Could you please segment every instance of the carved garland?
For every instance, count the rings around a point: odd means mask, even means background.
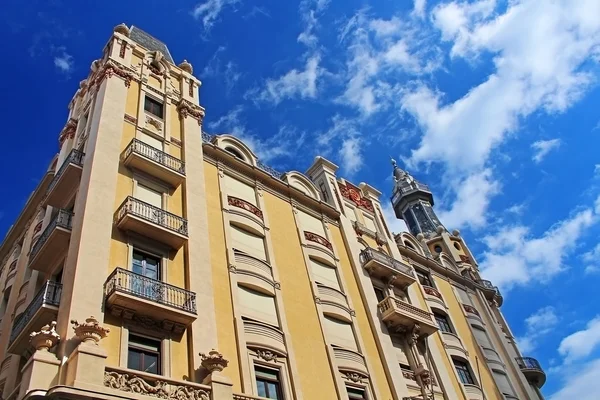
[[[113,76],[113,74],[118,76],[123,79],[126,87],[130,87],[131,81],[135,80],[135,76],[131,72],[127,71],[125,67],[114,62],[109,60],[98,71],[96,77],[92,80],[90,84],[90,88],[96,85],[100,85],[105,78],[109,78]]]
[[[363,208],[371,212],[374,212],[374,208],[371,200],[364,198],[361,194],[360,190],[349,183],[345,185],[338,183],[340,190],[341,195],[345,198],[355,203],[357,207]]]
[[[201,125],[205,114],[204,110],[200,107],[186,100],[182,99],[177,106],[177,109],[181,117],[185,119],[188,115],[197,120],[199,125]]]
[[[424,286],[423,288],[426,294],[439,298],[441,300],[443,300],[441,295],[435,288],[427,286]]]
[[[367,377],[363,375],[356,372],[352,372],[348,371],[347,372],[343,372],[343,377],[347,380],[357,383],[361,383],[364,382]]]
[[[305,240],[314,242],[320,244],[325,247],[332,251],[333,251],[333,248],[331,243],[326,239],[319,235],[312,232],[304,231]]]
[[[236,207],[241,208],[255,215],[262,220],[263,220],[263,215],[262,211],[252,204],[242,199],[232,196],[228,196],[228,204]]]
[[[476,309],[472,306],[471,305],[463,304],[463,307],[466,312],[480,316],[480,315],[477,309]]]
[[[104,386],[114,389],[163,399],[188,400],[210,400],[209,394],[206,390],[180,385],[171,384],[164,381],[158,380],[150,382],[139,376],[125,373],[120,373],[112,371],[105,371],[104,376]]]
[[[262,359],[268,362],[277,361],[278,355],[278,354],[269,350],[256,349],[255,351],[257,355],[257,357]]]

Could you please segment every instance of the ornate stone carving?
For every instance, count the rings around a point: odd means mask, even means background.
[[[209,392],[205,390],[188,386],[171,384],[161,380],[151,381],[136,375],[125,373],[121,373],[113,371],[105,371],[104,376],[104,386],[113,389],[164,399],[187,400],[210,400]]]
[[[73,139],[75,136],[77,125],[77,121],[72,118],[67,121],[67,122],[64,127],[59,136],[59,143],[62,147],[63,142],[68,139]]]
[[[461,262],[468,264],[471,264],[471,260],[468,256],[464,255],[460,255],[460,258]]]
[[[423,289],[426,294],[439,298],[441,300],[443,300],[441,295],[438,290],[432,287],[427,286],[423,286]]]
[[[273,352],[269,350],[255,349],[256,353],[258,357],[268,362],[275,361],[276,361],[278,356],[277,353]]]
[[[107,336],[111,329],[103,327],[95,317],[91,316],[82,323],[80,323],[76,320],[72,320],[71,323],[75,332],[75,335],[85,343],[92,343],[98,345],[99,341]]]
[[[105,78],[109,78],[116,75],[123,79],[126,87],[130,87],[131,81],[135,78],[132,73],[126,70],[126,67],[122,66],[111,60],[108,60],[98,71],[95,78],[91,84],[90,83],[90,88],[96,85],[100,85]]]
[[[361,193],[360,189],[348,182],[344,186],[342,183],[338,183],[341,195],[345,198],[355,203],[357,207],[363,208],[371,212],[374,212],[372,201],[363,197]]]
[[[328,240],[317,234],[312,232],[304,231],[304,235],[306,240],[318,243],[332,251],[333,251],[333,249],[332,245]]]
[[[221,353],[214,349],[213,349],[207,353],[209,354],[200,353],[201,360],[201,365],[211,373],[214,372],[221,372],[227,366],[229,361],[225,359]]]
[[[189,101],[182,99],[177,106],[177,110],[182,118],[186,119],[189,115],[193,118],[198,120],[198,124],[201,125],[205,114],[204,109],[199,106],[194,104]]]
[[[343,374],[345,379],[349,380],[356,383],[361,383],[364,381],[365,377],[362,375],[358,373],[354,372],[344,372]]]
[[[184,71],[190,73],[188,74],[193,74],[193,69],[192,64],[191,64],[186,60],[185,59],[177,66]]]
[[[137,119],[135,117],[128,114],[124,114],[124,118],[126,122],[127,121],[133,124],[135,124],[137,123]]]
[[[30,335],[30,341],[33,346],[36,350],[43,351],[47,351],[56,345],[60,339],[60,337],[55,329],[57,324],[56,321],[52,321],[51,324],[43,326],[39,332],[32,332]]]
[[[157,130],[161,131],[162,130],[162,126],[161,122],[149,116],[146,116],[146,124],[152,126]]]
[[[465,304],[462,304],[465,311],[469,313],[474,314],[478,316],[480,316],[480,315],[477,309],[476,310],[473,306]]]

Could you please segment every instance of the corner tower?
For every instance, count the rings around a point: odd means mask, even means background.
[[[394,187],[391,200],[395,213],[396,217],[404,220],[411,233],[416,236],[421,232],[425,237],[429,237],[436,232],[437,228],[442,225],[432,208],[434,204],[433,196],[428,186],[417,181],[407,172],[398,167],[396,161],[392,159],[394,183]]]

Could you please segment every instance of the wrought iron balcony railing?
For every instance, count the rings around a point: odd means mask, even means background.
[[[48,239],[51,234],[53,230],[59,227],[66,229],[71,230],[72,226],[72,221],[73,213],[65,210],[61,209],[50,223],[46,228],[32,248],[30,254],[30,260],[34,258],[35,256],[43,246]]]
[[[54,177],[48,187],[46,193],[51,192],[54,187],[61,178],[64,172],[70,164],[73,164],[82,167],[83,165],[83,159],[85,154],[77,149],[73,149],[69,154],[59,169],[55,174]]]
[[[527,369],[543,371],[542,367],[536,359],[531,357],[519,357],[521,358],[516,358],[517,365],[522,369]]]
[[[382,252],[370,247],[362,250],[359,256],[361,262],[363,266],[370,261],[374,260],[408,276],[415,277],[414,271],[409,266],[405,265],[392,257]]]
[[[106,297],[110,296],[113,292],[120,292],[129,294],[144,299],[191,313],[196,314],[196,293],[144,276],[122,268],[117,268],[108,278],[105,284],[105,293]]]
[[[116,214],[116,221],[119,221],[128,214],[135,216],[144,220],[150,222],[177,233],[187,236],[188,234],[188,229],[187,220],[181,217],[142,201],[131,196],[128,196],[119,208]]]
[[[123,158],[127,158],[130,154],[134,153],[142,156],[163,166],[183,175],[185,175],[185,164],[183,161],[145,143],[137,139],[133,139],[128,146],[123,154]]]
[[[9,340],[11,344],[19,335],[31,320],[38,310],[44,305],[59,306],[62,290],[62,284],[52,281],[47,281],[46,283],[37,294],[22,314],[15,319]]]

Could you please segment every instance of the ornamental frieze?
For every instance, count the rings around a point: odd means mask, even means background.
[[[177,106],[177,110],[182,118],[186,119],[189,115],[193,118],[198,120],[198,124],[201,125],[202,122],[205,115],[203,108],[197,105],[196,105],[189,101],[182,99]]]
[[[75,136],[77,125],[77,121],[72,118],[67,121],[67,122],[64,127],[59,136],[59,145],[60,143],[61,147],[65,140],[69,139],[73,139]]]
[[[338,185],[340,190],[341,196],[351,201],[358,207],[363,208],[371,212],[374,212],[374,208],[371,200],[364,198],[361,193],[360,189],[356,187],[348,182],[345,185],[339,182],[338,181]]]
[[[305,240],[314,242],[319,244],[327,248],[333,252],[333,248],[331,243],[326,239],[319,235],[312,232],[304,231]]]
[[[241,208],[253,214],[259,218],[259,219],[263,220],[263,214],[261,210],[252,204],[242,199],[232,196],[228,196],[228,205],[236,207]]]
[[[126,373],[121,373],[114,371],[105,371],[104,376],[104,386],[113,389],[164,399],[187,400],[210,400],[209,391],[190,386],[178,385],[159,380],[151,381],[140,376]]]

